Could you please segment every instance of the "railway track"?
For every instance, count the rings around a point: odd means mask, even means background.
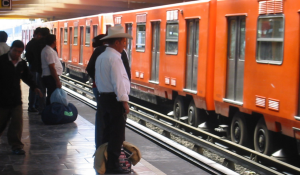
[[[194,145],[192,152],[188,151],[182,151],[182,148],[178,149],[176,146],[161,142],[163,139],[156,138],[152,135],[147,134],[146,132],[140,129],[130,120],[127,123],[127,127],[139,132],[147,137],[164,146],[176,153],[182,156],[186,156],[185,158],[202,167],[199,157],[203,153],[203,149],[206,149],[219,155],[225,159],[222,164],[234,170],[234,165],[237,164],[249,169],[259,174],[264,174],[268,175],[273,174],[300,174],[300,168],[294,166],[273,158],[232,142],[221,137],[191,126],[185,123],[137,104],[129,102],[131,107],[130,111],[130,115],[137,117],[140,125],[146,126],[146,123],[150,123],[162,129],[164,137],[170,138],[172,134],[181,137],[190,142]],[[62,80],[65,90],[69,92],[69,94],[96,109],[96,103],[93,99],[93,95],[91,90],[91,86],[62,75]],[[217,174],[222,173],[221,171],[208,166],[208,171],[211,171]]]

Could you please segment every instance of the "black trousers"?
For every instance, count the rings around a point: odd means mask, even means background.
[[[102,143],[104,143],[108,142],[108,146],[107,150],[108,156],[108,160],[106,166],[107,169],[114,169],[119,167],[119,158],[121,149],[123,142],[125,139],[125,129],[126,119],[127,117],[125,113],[122,102],[118,102],[116,99],[116,95],[114,93],[102,94],[101,92],[99,100],[100,100],[101,119],[104,123],[103,128],[103,134]]]
[[[50,105],[50,99],[51,95],[54,91],[56,88],[56,84],[55,80],[52,75],[48,75],[50,76],[46,76],[42,77],[43,82],[45,87],[47,90],[46,105]]]

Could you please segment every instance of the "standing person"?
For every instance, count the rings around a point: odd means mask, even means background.
[[[37,84],[41,83],[40,80],[41,82],[40,76],[38,72],[40,64],[39,64],[37,58],[38,60],[39,56],[34,54],[38,54],[36,51],[36,50],[38,46],[39,39],[41,38],[41,28],[39,27],[34,30],[33,38],[27,43],[25,50],[26,51],[25,54],[26,59],[29,64],[29,69],[31,72],[33,76],[35,81]],[[28,112],[38,112],[38,111],[39,97],[35,94],[33,89],[30,88],[29,91],[28,102],[29,100],[28,107]]]
[[[104,121],[103,136],[102,143],[108,142],[107,152],[108,158],[106,165],[106,173],[122,173],[122,174],[130,172],[122,169],[119,164],[119,158],[122,144],[125,139],[125,130],[126,116],[129,112],[129,105],[128,105],[130,89],[130,82],[127,74],[121,59],[121,54],[123,50],[126,45],[126,38],[133,39],[130,35],[124,32],[124,28],[121,26],[115,26],[108,29],[108,35],[101,39],[106,41],[109,45],[102,54],[98,57],[96,61],[95,72],[95,80],[100,96],[98,100],[101,113],[100,119]]]
[[[33,80],[30,72],[25,61],[21,59],[21,55],[24,49],[24,45],[22,41],[17,40],[13,42],[9,52],[1,56],[0,57],[0,120],[0,136],[1,136],[7,125],[9,123],[7,134],[8,142],[14,154],[21,155],[25,154],[25,151],[23,149],[24,145],[21,141],[23,125],[22,110],[21,90],[20,83],[20,78],[28,85],[37,93],[42,95],[40,91]]]
[[[6,44],[8,36],[6,32],[4,31],[0,31],[0,56],[6,53],[10,50],[10,47]]]
[[[41,54],[42,70],[42,76],[43,82],[47,90],[46,105],[50,105],[50,99],[51,95],[56,88],[61,88],[62,85],[60,81],[59,76],[62,75],[63,68],[59,58],[58,57],[57,53],[54,49],[56,46],[56,36],[51,34],[47,36],[46,35],[45,41],[46,45],[43,49]]]

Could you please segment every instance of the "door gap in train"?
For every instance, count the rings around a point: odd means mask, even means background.
[[[152,54],[151,59],[152,57],[151,72],[151,81],[156,82],[160,81],[159,80],[159,61],[160,51],[159,53],[160,47],[160,22],[153,22],[151,23],[152,27]]]
[[[63,45],[63,41],[64,43],[63,36],[63,28],[60,28],[60,56],[62,59]]]
[[[184,87],[188,90],[197,91],[197,84],[198,64],[198,58],[199,38],[199,19],[190,19],[188,20],[187,21],[187,44],[186,63],[186,87]]]
[[[82,26],[80,26],[80,58],[79,63],[83,63],[83,52],[84,42],[83,38],[84,34],[84,27]]]
[[[243,92],[244,72],[245,50],[245,17],[232,17],[228,18],[228,40],[227,69],[227,88],[226,99],[239,102],[243,102]]]
[[[71,63],[72,59],[72,38],[73,32],[72,31],[72,27],[70,27],[69,30],[69,60]]]
[[[132,57],[132,39],[127,39],[127,43],[125,44],[127,44],[126,49],[128,57],[130,67],[131,67]],[[131,24],[126,24],[126,33],[127,33],[132,36],[132,24],[130,23]]]

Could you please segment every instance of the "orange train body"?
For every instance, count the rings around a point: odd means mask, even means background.
[[[236,115],[243,119],[245,114],[249,120],[262,116],[269,131],[273,131],[300,140],[299,96],[299,66],[300,0],[252,0],[202,0],[129,11],[48,22],[41,25],[50,28],[57,36],[57,51],[64,64],[66,73],[80,74],[81,79],[85,75],[85,68],[93,51],[92,44],[93,37],[99,34],[104,34],[109,26],[120,23],[133,37],[133,41],[128,41],[127,50],[130,59],[132,80],[131,88],[135,95],[140,93],[156,97],[174,100],[179,96],[194,103],[195,107],[202,110],[218,114],[228,119],[227,124],[232,128],[231,120]],[[23,43],[27,43],[32,35],[33,29],[39,26],[23,25]],[[177,108],[174,104],[174,114]],[[254,128],[250,131],[254,133]]]

